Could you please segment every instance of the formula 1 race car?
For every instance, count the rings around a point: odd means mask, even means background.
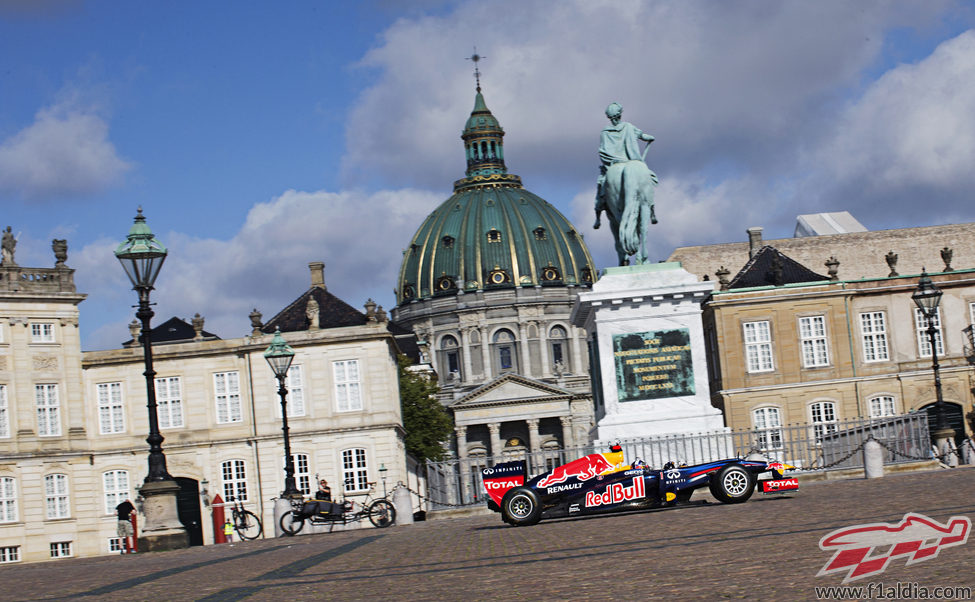
[[[534,525],[542,519],[654,508],[688,501],[695,489],[708,486],[713,496],[723,503],[740,503],[749,500],[757,484],[763,494],[798,491],[798,478],[784,478],[784,470],[795,468],[783,463],[734,459],[726,459],[691,466],[667,464],[663,469],[651,469],[638,461],[625,466],[621,446],[612,445],[610,452],[590,454],[525,481],[527,466],[524,460],[502,463],[482,470],[483,483],[489,497],[488,508],[500,512],[505,522],[517,526]],[[770,473],[772,478],[759,480],[764,473]]]

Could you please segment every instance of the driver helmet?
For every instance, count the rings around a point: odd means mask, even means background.
[[[640,468],[645,468],[646,464],[643,460],[638,458],[633,463],[631,467],[635,469]]]

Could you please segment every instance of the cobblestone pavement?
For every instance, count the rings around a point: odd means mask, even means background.
[[[814,587],[840,585],[841,575],[815,576],[831,556],[817,547],[821,537],[834,529],[861,523],[896,522],[908,511],[923,514],[942,522],[953,516],[975,517],[975,468],[895,475],[881,479],[825,482],[805,485],[796,497],[756,497],[742,505],[696,504],[674,509],[590,518],[545,521],[530,528],[504,526],[498,515],[426,522],[380,530],[368,529],[202,547],[163,553],[66,560],[0,567],[0,598],[8,600],[234,600],[407,599],[411,600],[554,599],[630,600],[647,598],[800,600],[815,599]],[[894,559],[880,577],[856,582],[911,583],[927,586],[975,586],[975,539],[965,545],[943,550],[938,557],[908,566],[903,558]]]

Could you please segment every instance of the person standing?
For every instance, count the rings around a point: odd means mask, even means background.
[[[117,535],[122,541],[122,554],[131,553],[132,550],[131,539],[134,535],[134,530],[131,521],[131,514],[135,509],[130,501],[127,499],[116,506],[117,518]]]
[[[233,537],[234,525],[228,518],[225,523],[223,528],[226,541],[229,545],[233,543]]]

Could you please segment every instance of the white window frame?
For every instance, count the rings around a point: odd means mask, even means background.
[[[64,542],[50,542],[50,558],[69,558],[73,556],[72,551],[72,541],[68,541]]]
[[[896,401],[894,397],[890,395],[877,395],[868,399],[869,418],[873,419],[889,417],[898,415],[896,408]]]
[[[820,444],[824,435],[830,433],[836,432],[837,428],[837,416],[836,403],[831,401],[823,401],[813,402],[809,405],[810,421],[812,425],[814,437],[816,444]]]
[[[60,408],[57,384],[35,384],[35,403],[38,426],[38,436],[61,436]]]
[[[17,492],[16,479],[12,477],[0,477],[0,523],[14,523],[18,521],[18,509],[17,505],[18,499]]]
[[[341,360],[333,362],[333,372],[335,384],[336,411],[341,412],[362,411],[361,374],[358,359],[351,360]]]
[[[49,322],[30,322],[31,338],[31,343],[36,344],[55,343],[54,324]]]
[[[816,368],[830,366],[828,347],[828,338],[825,315],[799,316],[799,334],[803,368]]]
[[[68,485],[68,477],[64,474],[51,474],[44,477],[45,496],[46,508],[46,518],[50,520],[70,518],[70,497]]]
[[[124,545],[121,537],[110,537],[108,541],[108,549],[109,553],[120,553],[124,550]]]
[[[247,476],[246,461],[241,459],[231,459],[221,463],[221,470],[222,490],[225,502],[235,501],[248,502]]]
[[[781,412],[780,408],[773,406],[765,406],[752,409],[752,421],[758,437],[757,442],[761,451],[766,452],[783,450],[783,444]]]
[[[775,371],[772,349],[771,324],[770,320],[756,320],[742,323],[746,362],[746,369],[748,373],[759,373]]]
[[[180,428],[184,426],[182,407],[182,394],[181,377],[176,376],[172,377],[161,377],[155,379],[155,387],[157,402],[157,412],[160,429]]]
[[[368,465],[366,448],[352,448],[341,451],[342,464],[342,480],[345,493],[355,493],[368,491],[370,487],[368,476]]]
[[[927,330],[928,326],[926,317],[920,308],[915,307],[914,310],[918,347],[919,357],[924,358],[931,358],[931,350],[930,339]],[[941,326],[941,308],[937,307],[932,322],[935,328],[935,344],[938,357],[943,357],[945,354]]]
[[[112,514],[116,512],[116,507],[130,497],[129,474],[127,470],[110,470],[102,473],[103,488],[106,514]]]
[[[863,312],[859,314],[860,320],[861,340],[864,363],[890,361],[889,353],[885,311],[875,311],[873,312]]]
[[[289,418],[296,417],[302,417],[306,415],[306,409],[303,378],[303,368],[301,364],[292,364],[288,371],[286,379],[288,391],[287,402],[287,410]]]
[[[240,391],[239,371],[213,373],[216,414],[218,424],[238,423],[243,421]]]
[[[99,431],[101,435],[125,433],[124,405],[121,382],[96,383],[98,409]]]
[[[0,384],[0,438],[9,438],[11,430],[10,427],[10,416],[7,397],[7,389],[5,384]]]
[[[0,564],[13,563],[20,562],[20,546],[4,546],[0,548]]]
[[[294,476],[297,488],[304,495],[311,495],[312,492],[311,485],[310,459],[308,454],[300,453],[294,453],[292,458],[294,469]]]
[[[975,323],[975,302],[970,302],[969,305],[970,316],[969,317],[970,321],[970,325]]]

